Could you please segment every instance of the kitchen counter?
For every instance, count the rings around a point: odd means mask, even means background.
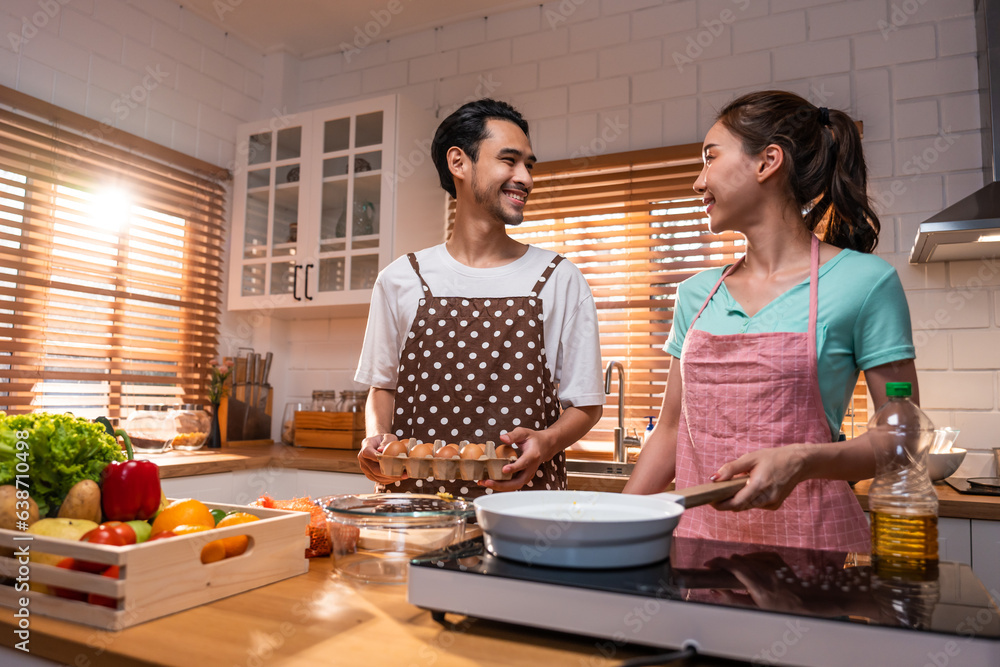
[[[183,667],[207,664],[289,666],[342,665],[434,667],[537,665],[576,667],[583,665],[611,665],[626,658],[657,653],[654,649],[620,647],[610,642],[450,616],[456,627],[445,629],[432,620],[430,613],[407,603],[404,586],[356,585],[333,576],[330,558],[311,559],[308,573],[117,632],[108,632],[36,615],[31,616],[30,654],[79,667],[99,666],[172,665]],[[12,614],[0,614],[0,645],[12,647],[16,641]],[[703,658],[689,664],[710,667],[738,664],[728,661]],[[0,662],[17,655],[0,648]]]
[[[159,465],[162,479],[251,469],[280,468],[361,474],[356,451],[345,450],[300,448],[277,444],[270,446],[262,446],[181,452],[175,451],[149,457]],[[1000,521],[1000,496],[963,495],[941,482],[934,485],[939,497],[940,505],[939,516],[949,518],[989,520]],[[625,478],[571,473],[569,477],[569,488],[594,491],[620,492],[625,483]],[[863,508],[867,511],[867,495],[870,479],[855,484],[854,490]]]

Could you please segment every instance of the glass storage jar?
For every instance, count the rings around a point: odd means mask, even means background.
[[[199,449],[205,444],[210,429],[211,417],[199,404],[183,404],[174,408],[169,412],[174,423],[175,433],[171,445],[173,449],[191,451]]]
[[[344,412],[359,412],[364,413],[368,391],[343,391],[341,394],[341,401],[339,411]]]
[[[143,453],[159,453],[169,449],[175,433],[174,421],[169,412],[169,406],[163,405],[137,405],[134,410],[124,422],[123,427],[130,438],[134,450]]]
[[[339,403],[337,397],[337,392],[334,390],[315,390],[312,394],[312,398],[311,411],[335,412],[339,410]]]

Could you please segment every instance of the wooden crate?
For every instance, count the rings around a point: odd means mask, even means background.
[[[233,511],[249,511],[261,518],[257,521],[123,547],[85,543],[0,529],[0,546],[17,549],[26,545],[32,551],[56,554],[120,567],[120,579],[31,562],[28,578],[32,582],[116,598],[120,602],[117,609],[67,599],[37,591],[20,591],[11,585],[0,585],[0,606],[16,609],[21,607],[19,598],[30,597],[29,612],[110,630],[119,630],[307,572],[309,565],[304,553],[311,540],[306,533],[310,520],[310,513],[212,503],[206,503],[207,507]],[[245,554],[207,564],[200,563],[201,548],[213,540],[246,534],[251,541]],[[3,555],[0,559],[0,575],[16,579],[21,565],[16,558]]]
[[[296,411],[294,415],[294,445],[300,447],[344,449],[360,450],[364,438],[364,417],[363,413],[348,412]]]

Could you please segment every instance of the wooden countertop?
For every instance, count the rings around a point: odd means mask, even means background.
[[[944,482],[938,482],[933,485],[939,499],[939,517],[969,519],[991,520],[1000,521],[1000,496],[974,495],[961,494]],[[868,511],[868,490],[872,480],[864,480],[855,485],[854,490],[864,510]]]
[[[345,450],[298,448],[275,444],[271,446],[263,446],[182,452],[175,451],[148,457],[160,466],[161,478],[168,478],[271,467],[361,474],[355,451]],[[963,495],[941,481],[933,485],[939,496],[941,517],[988,520],[1000,520],[1000,496]],[[620,492],[626,482],[623,478],[595,475],[584,475],[572,473],[568,476],[570,488],[575,489]],[[870,479],[855,484],[854,490],[863,508],[867,511],[867,495]]]
[[[30,620],[30,654],[71,665],[128,667],[142,665],[252,665],[312,667],[316,665],[412,665],[446,667],[546,665],[551,667],[610,664],[632,657],[657,653],[651,649],[621,647],[610,642],[450,616],[456,627],[447,630],[432,620],[430,613],[407,603],[405,586],[365,585],[348,583],[333,574],[331,558],[312,559],[308,573],[117,632],[108,632],[32,614]],[[0,646],[12,647],[17,640],[12,613],[0,613]],[[694,664],[706,667],[737,664],[700,657]],[[611,663],[606,660],[608,645],[613,652]],[[0,649],[2,663],[7,650]]]

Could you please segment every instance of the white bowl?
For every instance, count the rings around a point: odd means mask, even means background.
[[[953,448],[950,452],[932,453],[928,455],[928,466],[930,477],[932,481],[938,481],[950,476],[959,468],[966,455],[966,449]]]

